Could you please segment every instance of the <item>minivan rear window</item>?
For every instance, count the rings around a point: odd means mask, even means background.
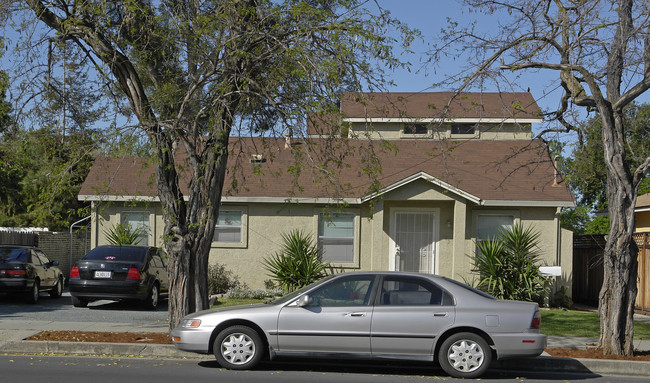
[[[83,258],[85,260],[119,261],[134,262],[144,262],[148,247],[133,247],[111,246],[107,247],[97,247],[86,254]]]

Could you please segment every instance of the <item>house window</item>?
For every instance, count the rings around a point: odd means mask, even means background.
[[[319,214],[318,231],[318,238],[319,246],[323,251],[323,256],[324,260],[332,263],[354,263],[354,225],[355,215],[348,213],[336,213],[328,215]]]
[[[451,126],[451,134],[454,135],[474,135],[475,133],[475,125],[471,124],[455,124]]]
[[[512,226],[514,222],[514,215],[484,214],[477,216],[477,240],[479,241],[501,237],[499,232]]]
[[[128,224],[132,230],[136,230],[141,229],[141,233],[137,240],[133,243],[136,245],[148,246],[149,244],[150,223],[149,218],[149,212],[141,212],[127,211],[121,213],[121,223],[125,225]]]
[[[213,242],[240,243],[242,240],[242,223],[243,211],[219,211],[219,215],[217,221],[213,238]]]
[[[403,133],[405,134],[420,135],[424,135],[428,133],[428,130],[426,124],[414,124],[410,123],[412,124],[405,124]]]

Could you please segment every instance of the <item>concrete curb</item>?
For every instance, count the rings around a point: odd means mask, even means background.
[[[48,354],[71,355],[100,355],[131,357],[174,358],[213,360],[213,356],[186,352],[177,349],[174,345],[146,344],[141,345],[121,343],[29,341],[10,341],[0,345],[0,353],[9,354]],[[618,360],[558,358],[546,356],[531,358],[516,358],[493,362],[492,369],[512,371],[557,372],[605,375],[642,376],[650,377],[650,362],[622,361]]]
[[[213,359],[212,355],[203,355],[179,350],[173,345],[149,344],[142,344],[94,342],[64,342],[42,341],[11,341],[0,346],[0,352],[10,354],[54,354],[77,355],[105,355],[118,356],[141,357],[180,358],[193,359]]]

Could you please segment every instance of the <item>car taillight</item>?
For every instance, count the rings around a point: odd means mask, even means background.
[[[531,322],[531,328],[535,329],[539,329],[540,328],[541,320],[541,315],[539,311],[536,311],[533,318]]]
[[[71,269],[70,274],[70,279],[79,279],[80,277],[79,270],[77,266],[75,266]]]
[[[16,276],[24,276],[27,274],[26,270],[22,269],[23,270],[7,270],[6,273],[7,275]]]
[[[136,268],[130,268],[128,271],[128,273],[126,279],[129,280],[140,280],[141,278],[139,270]]]

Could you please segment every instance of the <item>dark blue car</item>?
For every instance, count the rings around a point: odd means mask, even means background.
[[[35,303],[38,301],[40,292],[44,291],[49,292],[52,297],[57,298],[61,296],[63,291],[64,279],[62,272],[58,267],[58,261],[50,261],[40,249],[32,246],[8,245],[0,245],[0,293],[13,293],[24,294],[28,303]]]

